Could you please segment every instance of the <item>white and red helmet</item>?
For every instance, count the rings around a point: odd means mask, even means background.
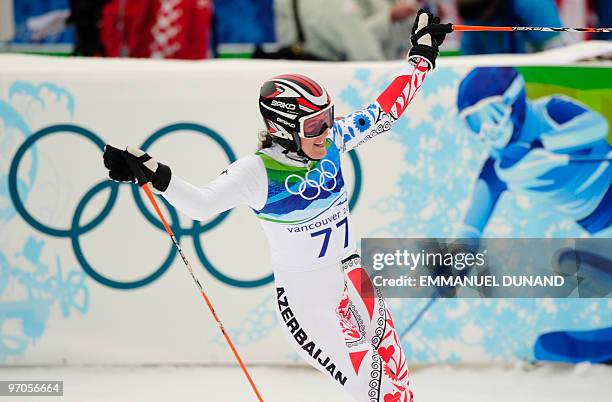
[[[301,150],[300,137],[307,138],[317,137],[333,126],[334,113],[333,104],[326,90],[313,80],[305,76],[296,74],[284,74],[269,79],[261,86],[259,102],[260,110],[268,131],[275,141],[285,148],[291,151],[297,151]]]

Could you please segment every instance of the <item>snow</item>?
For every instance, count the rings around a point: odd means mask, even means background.
[[[45,401],[80,402],[93,401],[150,402],[163,401],[182,402],[195,401],[215,402],[256,401],[239,369],[231,367],[177,366],[62,366],[58,367],[0,367],[1,380],[64,380],[64,397],[45,397]],[[494,401],[499,402],[522,401],[553,402],[568,401],[608,402],[612,393],[612,366],[597,366],[582,364],[576,366],[550,365],[533,366],[518,364],[514,367],[490,366],[441,366],[419,367],[413,370],[412,381],[416,402],[464,402]],[[252,367],[251,372],[266,402],[285,401],[351,402],[350,398],[343,394],[342,390],[320,373],[305,367]],[[39,401],[39,397],[19,397],[19,401]]]

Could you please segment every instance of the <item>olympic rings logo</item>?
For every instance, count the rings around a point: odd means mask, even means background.
[[[28,151],[35,152],[34,145],[43,138],[58,134],[70,133],[89,140],[102,152],[106,143],[91,131],[76,125],[62,124],[47,127],[36,132],[27,138],[16,152],[10,166],[8,180],[9,194],[16,211],[27,223],[40,232],[51,236],[70,239],[75,257],[85,272],[98,283],[112,288],[125,290],[138,288],[148,285],[163,275],[173,262],[177,253],[175,247],[171,244],[167,257],[152,273],[140,279],[129,281],[120,281],[108,278],[94,268],[85,256],[80,243],[80,236],[92,231],[109,216],[117,200],[119,184],[109,180],[97,183],[86,192],[78,203],[69,228],[54,227],[40,222],[28,212],[18,190],[18,172],[20,164]],[[219,281],[228,285],[241,288],[251,288],[263,286],[273,281],[273,274],[271,273],[256,279],[244,280],[232,277],[220,271],[206,255],[200,236],[223,222],[232,211],[227,211],[220,214],[209,222],[205,223],[194,221],[191,227],[185,228],[180,226],[177,212],[166,200],[162,199],[169,212],[169,221],[176,238],[180,241],[181,237],[191,237],[198,258],[206,270]],[[220,146],[230,164],[236,160],[235,153],[223,137],[213,130],[205,126],[193,123],[175,123],[162,128],[150,135],[139,148],[146,151],[159,139],[174,132],[184,130],[193,131],[211,139]],[[111,190],[108,198],[100,213],[88,222],[81,222],[83,213],[87,205],[97,194],[107,189]],[[131,188],[135,203],[145,218],[158,230],[165,232],[162,224],[146,207],[137,186],[132,185]],[[354,206],[361,190],[361,166],[356,154],[351,151],[350,158],[355,170],[355,183],[349,206]]]
[[[328,159],[323,159],[318,167],[309,170],[303,178],[295,173],[288,176],[285,181],[285,186],[288,192],[295,195],[299,195],[306,200],[315,200],[320,194],[322,189],[326,191],[330,191],[334,190],[337,184],[337,179],[338,169],[332,161]],[[298,183],[297,190],[294,189],[295,183],[292,187],[289,183],[291,179],[295,180],[297,178]],[[310,195],[306,195],[307,189],[316,189],[315,193]],[[309,176],[313,173],[318,174],[318,179]],[[327,183],[329,179],[331,182]]]

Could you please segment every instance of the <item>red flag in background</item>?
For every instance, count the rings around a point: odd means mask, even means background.
[[[100,35],[107,57],[145,57],[175,59],[203,59],[209,57],[209,47],[210,33],[213,5],[211,0],[112,0],[103,7]]]
[[[212,12],[212,0],[158,0],[159,6],[157,10],[155,22],[152,27],[151,31],[153,38],[151,45],[151,57],[158,58],[201,59],[208,57],[209,38]]]

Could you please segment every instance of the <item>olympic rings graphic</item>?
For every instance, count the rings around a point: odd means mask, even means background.
[[[332,161],[324,158],[320,163],[320,168],[316,167],[308,171],[303,178],[296,174],[289,175],[285,180],[285,186],[287,191],[292,194],[298,195],[307,200],[315,200],[320,194],[322,189],[326,191],[330,191],[334,190],[337,184],[337,179],[338,169]],[[293,178],[297,178],[299,184],[296,192],[289,183],[289,182]],[[307,196],[305,192],[312,188],[316,189],[316,193],[313,195]],[[311,173],[318,173],[318,179],[310,178]],[[333,180],[333,185],[327,182],[329,179]],[[326,161],[328,165],[325,165]]]
[[[36,230],[51,236],[70,239],[76,259],[88,275],[100,284],[113,288],[125,290],[140,288],[153,282],[166,272],[173,262],[177,253],[175,247],[171,246],[167,256],[158,268],[150,274],[140,279],[129,281],[120,281],[108,278],[96,270],[85,257],[79,240],[80,236],[89,232],[102,223],[111,212],[118,197],[119,184],[108,180],[96,184],[86,192],[77,205],[69,228],[58,228],[41,223],[28,212],[18,191],[18,172],[20,164],[28,151],[35,152],[34,146],[39,140],[57,133],[70,133],[83,137],[93,143],[102,152],[106,143],[91,131],[77,125],[63,124],[47,127],[29,136],[18,149],[10,165],[8,183],[10,197],[17,213]],[[243,288],[250,288],[263,286],[273,281],[273,273],[251,280],[238,279],[225,274],[215,267],[211,260],[206,256],[200,235],[216,227],[227,218],[231,211],[223,212],[206,224],[195,221],[189,229],[180,226],[177,212],[166,200],[161,198],[169,212],[172,229],[178,241],[184,235],[192,238],[196,254],[207,271],[218,280],[228,285]],[[236,157],[232,149],[223,137],[213,130],[205,126],[193,123],[175,123],[162,128],[150,135],[139,148],[146,151],[160,138],[179,130],[187,130],[196,132],[211,139],[220,146],[230,163],[235,161]],[[86,206],[97,194],[107,189],[111,190],[108,198],[100,213],[88,222],[81,223],[81,219]],[[163,225],[146,207],[137,186],[131,186],[133,196],[137,206],[147,221],[159,230],[164,231]],[[361,190],[361,165],[355,152],[351,151],[350,158],[355,170],[355,185],[349,204],[352,209],[357,201]],[[338,170],[330,160],[334,170],[325,170],[322,163],[321,177],[335,178]]]

